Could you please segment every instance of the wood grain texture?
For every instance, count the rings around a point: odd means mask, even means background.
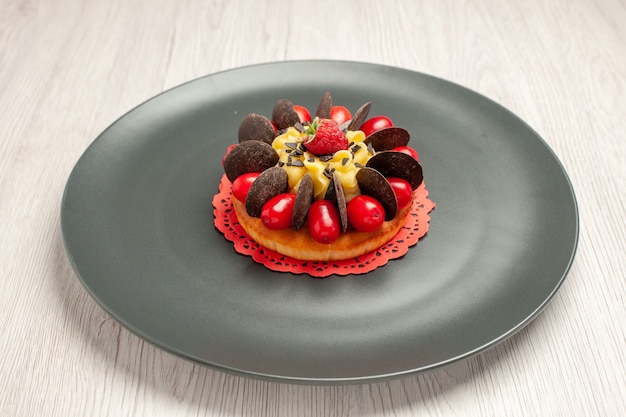
[[[626,282],[626,4],[621,0],[439,1],[266,1],[63,0],[0,0],[0,353],[0,412],[7,416],[402,416],[626,416]],[[537,131],[557,154],[571,177],[581,212],[580,244],[568,279],[547,309],[527,327],[497,347],[472,358],[432,372],[380,383],[349,386],[314,386],[282,384],[239,377],[199,366],[171,355],[136,337],[105,313],[80,285],[64,253],[59,226],[60,203],[65,182],[76,160],[96,136],[119,116],[153,95],[196,77],[245,65],[293,59],[342,59],[391,65],[432,74],[476,90],[512,110]]]

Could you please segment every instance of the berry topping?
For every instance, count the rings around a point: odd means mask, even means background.
[[[332,106],[330,113],[330,119],[335,121],[339,125],[351,120],[352,116],[349,110],[344,106]]]
[[[306,107],[299,105],[294,105],[293,107],[296,112],[298,114],[301,124],[313,122],[312,121],[311,115],[309,111]]]
[[[264,204],[262,208],[260,218],[265,227],[274,230],[280,230],[288,228],[292,226],[293,213],[296,195],[291,193],[282,193],[273,197]]]
[[[329,244],[335,241],[338,237],[341,231],[340,216],[336,207],[330,200],[315,200],[311,206],[309,211],[307,220],[310,234],[313,239],[320,243]]]
[[[413,190],[409,182],[401,178],[389,177],[387,179],[393,190],[395,194],[398,201],[398,209],[404,208],[410,205],[412,201]]]
[[[311,124],[306,127],[306,133],[310,136],[305,140],[304,145],[309,152],[317,156],[333,154],[338,151],[348,149],[349,145],[349,141],[336,123],[329,119],[322,119],[316,118]]]
[[[251,187],[254,182],[258,177],[261,174],[252,172],[241,175],[234,180],[232,184],[232,190],[234,197],[240,201],[245,202],[249,191]]]
[[[366,232],[373,232],[379,230],[385,219],[385,212],[383,207],[379,201],[368,195],[359,195],[350,201],[347,206],[347,213],[349,222],[357,231]]]

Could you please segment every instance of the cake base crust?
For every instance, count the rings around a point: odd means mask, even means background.
[[[374,232],[360,232],[353,230],[343,233],[333,242],[329,244],[323,244],[314,240],[306,227],[298,231],[291,228],[280,230],[271,230],[264,226],[260,218],[252,217],[247,214],[244,203],[232,196],[232,203],[240,224],[244,229],[257,243],[266,248],[295,259],[310,261],[335,261],[355,258],[379,248],[389,241],[398,233],[405,222],[406,218],[410,211],[410,205],[400,210],[392,220],[384,222],[381,228]]]

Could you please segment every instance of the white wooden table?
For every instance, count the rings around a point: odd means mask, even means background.
[[[623,0],[435,1],[337,1],[61,0],[0,0],[0,415],[7,416],[626,416],[626,86],[626,5]],[[432,372],[386,382],[341,386],[288,385],[233,376],[180,359],[155,347],[130,333],[102,310],[80,284],[65,255],[60,236],[59,213],[64,184],[77,159],[96,136],[123,113],[159,92],[200,76],[245,65],[296,59],[339,59],[384,64],[432,74],[476,90],[507,107],[531,125],[551,146],[569,173],[577,196],[582,220],[577,257],[563,286],[546,310],[519,334],[487,352]]]

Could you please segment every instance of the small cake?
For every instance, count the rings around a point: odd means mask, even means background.
[[[222,160],[225,174],[223,181],[229,182],[232,207],[239,225],[262,247],[284,256],[303,261],[324,262],[352,259],[376,250],[394,238],[405,224],[410,213],[415,192],[424,180],[417,152],[408,145],[410,136],[407,130],[396,126],[385,116],[367,118],[372,103],[365,103],[352,115],[346,107],[333,105],[330,93],[325,93],[313,117],[308,110],[285,99],[279,100],[273,108],[271,119],[259,114],[248,114],[241,122],[238,133],[238,143],[230,146]]]

